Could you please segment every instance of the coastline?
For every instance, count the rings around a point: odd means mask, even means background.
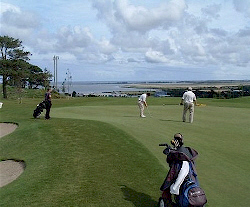
[[[136,88],[159,89],[185,89],[190,86],[191,87],[194,89],[209,88],[216,88],[218,89],[228,87],[238,87],[243,85],[244,86],[250,86],[250,80],[220,80],[216,81],[188,81],[168,82],[144,82],[132,84],[128,84],[124,87]]]
[[[137,96],[142,93],[148,92],[157,93],[161,91],[165,91],[164,93],[172,94],[176,94],[176,91],[183,92],[188,87],[192,87],[196,91],[202,91],[211,92],[215,91],[217,93],[223,92],[238,91],[243,91],[243,87],[250,88],[250,80],[209,80],[207,81],[77,81],[73,82],[70,86],[66,87],[66,94],[75,94],[75,96],[110,96],[114,97],[119,96]]]

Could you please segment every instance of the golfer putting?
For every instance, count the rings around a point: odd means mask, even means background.
[[[145,118],[146,116],[144,115],[144,111],[145,107],[147,108],[148,106],[146,100],[147,96],[150,96],[150,93],[145,93],[141,95],[138,100],[138,104],[140,112],[140,116],[141,118]],[[151,115],[149,112],[150,116],[151,116]]]

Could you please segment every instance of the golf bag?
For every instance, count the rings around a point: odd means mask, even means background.
[[[182,207],[203,207],[207,202],[206,196],[204,191],[199,185],[197,175],[194,170],[193,167],[192,163],[190,161],[189,165],[189,169],[188,180],[183,183],[180,195],[178,197],[177,195],[177,200],[178,204]]]
[[[158,146],[167,146],[163,152],[167,156],[166,160],[170,168],[168,173],[160,189],[162,191],[162,195],[159,199],[158,207],[203,207],[207,201],[204,191],[200,188],[197,176],[197,172],[195,166],[195,162],[194,162],[198,155],[197,151],[189,147],[183,147],[183,140],[178,137],[171,141],[171,144],[177,148],[172,148],[167,144],[161,144]],[[175,135],[180,135],[179,133]]]
[[[33,113],[33,117],[35,118],[38,118],[43,111],[46,107],[46,105],[45,101],[43,101],[39,103]]]
[[[159,198],[159,201],[158,206],[161,207],[204,207],[204,206],[207,202],[206,196],[204,191],[199,185],[196,172],[193,168],[193,164],[189,161],[189,172],[185,180],[181,186],[179,195],[175,195],[175,202],[177,203],[169,202],[166,196],[166,192],[162,192],[162,197]]]

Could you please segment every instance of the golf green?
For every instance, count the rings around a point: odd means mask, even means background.
[[[162,165],[166,167],[165,157],[162,153],[163,148],[158,146],[159,143],[169,143],[175,133],[179,132],[183,134],[185,138],[185,144],[194,148],[200,153],[197,162],[197,168],[201,185],[205,190],[207,194],[209,202],[206,206],[247,206],[249,199],[247,195],[249,187],[248,182],[249,178],[248,171],[250,166],[248,161],[250,146],[245,144],[249,142],[250,127],[249,129],[250,112],[250,108],[228,107],[211,106],[209,105],[195,108],[195,114],[194,123],[183,123],[181,119],[182,113],[182,107],[177,105],[169,105],[157,105],[149,106],[149,111],[145,111],[147,118],[139,118],[138,110],[137,106],[122,106],[118,105],[114,106],[84,106],[64,108],[58,108],[54,110],[53,114],[57,117],[91,120],[97,120],[111,124],[125,131],[147,148],[159,161]]]

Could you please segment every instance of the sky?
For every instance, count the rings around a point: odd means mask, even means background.
[[[0,36],[6,35],[21,40],[25,51],[31,52],[30,63],[38,66],[42,69],[47,69],[54,75],[54,55],[59,57],[57,64],[58,72],[58,81],[63,81],[67,76],[67,70],[72,77],[72,81],[182,81],[227,80],[250,80],[250,0],[69,0],[44,0],[40,1],[28,0],[1,0],[0,18]]]

